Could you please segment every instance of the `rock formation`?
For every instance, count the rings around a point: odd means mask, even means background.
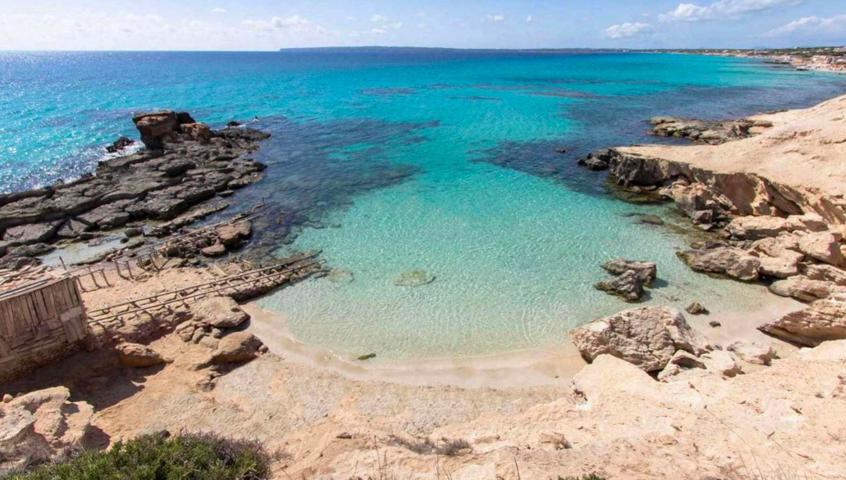
[[[213,131],[196,123],[186,113],[160,112],[153,114],[140,114],[134,118],[147,150],[106,160],[99,164],[95,173],[74,181],[28,191],[0,195],[0,255],[15,257],[14,247],[53,242],[59,239],[72,240],[86,240],[96,236],[98,231],[109,230],[150,219],[170,220],[196,205],[259,180],[265,165],[243,156],[257,149],[260,141],[268,137],[265,133],[245,128],[229,128]]]
[[[627,361],[648,372],[657,372],[664,368],[676,352],[680,350],[696,355],[704,354],[710,348],[703,338],[689,326],[681,313],[671,308],[662,306],[648,306],[623,311],[579,327],[571,331],[571,338],[583,357],[589,362],[604,354],[609,354]]]
[[[25,394],[0,404],[0,476],[39,463],[63,460],[84,447],[93,414],[93,407],[85,402],[70,402],[70,391],[65,387],[54,387]]]

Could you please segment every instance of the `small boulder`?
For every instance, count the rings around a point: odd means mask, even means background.
[[[733,354],[729,352],[720,350],[714,350],[702,356],[706,369],[713,372],[729,378],[733,377],[741,373],[743,373],[741,368]]]
[[[689,326],[681,313],[669,307],[661,306],[647,306],[623,311],[587,324],[572,330],[570,336],[583,357],[589,362],[603,354],[609,354],[627,361],[648,372],[656,372],[663,369],[678,350],[682,350],[697,355],[707,352],[710,347],[699,334]]]
[[[597,289],[621,297],[628,302],[636,302],[641,298],[644,292],[643,286],[643,282],[638,273],[632,270],[628,270],[610,280],[600,281],[593,286]]]
[[[749,342],[737,341],[728,346],[727,350],[732,352],[745,362],[761,365],[769,366],[774,358],[777,358],[776,352],[771,345],[763,345],[753,342]]]
[[[601,267],[612,274],[620,275],[630,270],[635,272],[645,286],[650,286],[657,276],[657,267],[654,262],[636,261],[620,258],[606,261]]]
[[[231,247],[237,246],[250,237],[252,233],[252,223],[248,220],[244,220],[220,226],[216,229],[216,233],[221,242],[224,246]]]
[[[258,356],[260,349],[264,344],[250,332],[235,332],[225,336],[220,340],[217,348],[212,355],[211,364],[243,363],[252,360]]]
[[[162,356],[151,348],[144,345],[133,343],[122,343],[115,347],[118,354],[119,361],[122,366],[138,368],[149,367],[163,364],[167,362]]]
[[[191,305],[190,309],[194,320],[208,325],[215,328],[228,329],[234,328],[239,326],[250,319],[250,315],[243,311],[236,301],[227,296],[216,296],[203,299]]]
[[[200,250],[201,254],[207,257],[219,257],[225,254],[226,250],[225,246],[219,241],[210,246],[205,247]]]
[[[834,285],[828,282],[820,280],[813,280],[801,275],[797,275],[786,279],[773,282],[769,287],[770,292],[783,297],[790,297],[803,302],[811,302],[818,299],[827,298],[831,293]]]
[[[846,259],[841,251],[839,240],[836,235],[829,232],[813,232],[802,236],[799,240],[799,249],[807,255],[822,262],[839,267],[846,265]]]
[[[611,157],[611,152],[608,148],[589,153],[586,157],[579,159],[578,164],[584,166],[590,170],[597,171],[605,170],[609,168]]]
[[[830,265],[820,264],[810,264],[805,267],[805,276],[810,279],[830,282],[840,286],[846,286],[846,271],[843,270]]]
[[[701,315],[709,313],[708,309],[698,302],[693,302],[684,309],[688,312],[693,315]]]
[[[695,249],[676,253],[689,267],[698,272],[722,274],[743,281],[756,281],[759,277],[760,259],[751,255],[745,251],[734,247],[718,246],[713,248]]]

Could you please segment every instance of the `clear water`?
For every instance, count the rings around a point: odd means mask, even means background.
[[[617,256],[657,261],[662,281],[650,301],[683,305],[695,299],[740,310],[757,308],[763,300],[758,288],[693,274],[673,255],[686,241],[675,229],[637,224],[629,213],[656,213],[683,224],[667,207],[630,205],[612,198],[600,175],[577,168],[574,160],[593,148],[648,141],[646,120],[652,115],[669,114],[716,118],[811,104],[846,91],[846,77],[776,68],[747,60],[696,56],[391,50],[323,51],[276,53],[124,53],[0,54],[0,190],[15,190],[90,171],[102,154],[102,145],[121,134],[133,134],[129,113],[159,107],[183,109],[216,126],[230,119],[250,120],[273,135],[256,156],[271,166],[264,181],[235,195],[236,210],[263,201],[270,207],[255,242],[280,256],[291,250],[320,248],[330,266],[352,273],[353,281],[328,278],[307,281],[261,300],[264,307],[285,314],[289,330],[302,341],[348,354],[377,352],[380,358],[422,358],[487,354],[560,344],[572,326],[627,305],[590,287],[605,276],[598,264]],[[393,281],[404,272],[421,268],[436,277],[433,283],[418,287],[397,287]]]

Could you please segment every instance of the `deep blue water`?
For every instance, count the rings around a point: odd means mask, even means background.
[[[575,160],[594,148],[649,141],[647,118],[660,114],[726,118],[777,109],[807,106],[846,91],[846,76],[794,71],[742,59],[661,54],[607,54],[425,50],[322,50],[273,53],[0,53],[0,190],[9,191],[43,184],[92,170],[107,144],[121,134],[135,136],[130,113],[159,108],[185,110],[216,127],[232,119],[250,121],[274,135],[255,156],[270,166],[265,180],[236,194],[234,210],[262,201],[271,206],[255,240],[279,250],[321,248],[332,267],[353,273],[353,282],[322,279],[288,288],[265,300],[264,305],[287,316],[288,327],[298,338],[346,353],[378,351],[384,357],[479,354],[556,344],[574,324],[623,307],[621,303],[589,287],[603,275],[596,265],[611,256],[624,255],[656,260],[669,286],[654,292],[654,301],[685,303],[695,294],[697,299],[752,308],[759,299],[750,289],[691,274],[672,255],[684,240],[667,230],[634,224],[625,214],[633,211],[666,213],[658,207],[629,206],[608,196],[602,176],[575,167]],[[415,288],[394,286],[394,279],[403,272],[421,268],[437,277],[431,285]]]

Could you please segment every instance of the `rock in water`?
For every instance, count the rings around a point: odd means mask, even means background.
[[[135,143],[134,140],[124,136],[120,136],[116,141],[106,147],[107,153],[116,153]]]
[[[228,329],[238,327],[251,318],[238,304],[235,300],[227,296],[214,296],[199,301],[190,306],[190,310],[194,320],[216,328]]]
[[[414,270],[410,271],[404,272],[394,280],[394,284],[398,286],[412,287],[420,286],[432,283],[435,279],[434,275],[430,274],[423,270]]]
[[[641,298],[644,292],[643,286],[643,282],[638,273],[632,270],[627,270],[612,279],[598,282],[593,286],[597,289],[615,295],[617,295],[629,302],[636,302]]]
[[[144,345],[133,343],[123,343],[116,346],[115,348],[118,353],[118,357],[119,361],[123,366],[140,368],[154,366],[163,364],[167,362],[160,354],[151,348]]]
[[[335,283],[350,283],[354,281],[354,275],[352,271],[341,269],[331,269],[327,275],[327,279]]]
[[[711,348],[701,336],[688,325],[683,315],[675,309],[664,306],[648,306],[623,311],[576,328],[570,334],[573,341],[583,357],[590,363],[601,354],[609,354],[627,361],[648,372],[656,372],[662,370],[679,349],[698,356]]]
[[[634,271],[645,286],[650,286],[657,276],[657,268],[655,263],[649,262],[629,260],[621,258],[617,258],[604,263],[601,267],[612,274],[620,275],[628,271]]]

